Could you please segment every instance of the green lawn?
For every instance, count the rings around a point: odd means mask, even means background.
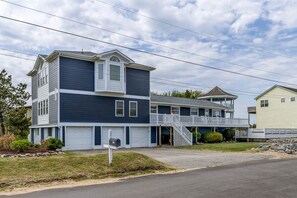
[[[240,152],[249,150],[252,148],[257,148],[259,144],[260,143],[250,142],[238,142],[234,143],[220,143],[208,144],[204,144],[188,146],[182,146],[177,148],[184,149],[203,150],[217,151],[228,152]]]
[[[71,153],[58,156],[26,158],[0,158],[0,190],[30,185],[36,183],[46,183],[55,181],[72,180],[94,179],[98,179],[110,177],[124,177],[122,176],[150,173],[161,171],[163,172],[173,170],[175,169],[167,165],[141,154],[129,152],[131,153],[114,153],[113,165],[110,167],[108,164],[108,154],[100,154],[93,156],[85,156]]]

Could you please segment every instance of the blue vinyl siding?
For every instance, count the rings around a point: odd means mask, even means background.
[[[180,110],[180,115],[185,116],[190,116],[190,108],[186,107],[181,107]]]
[[[157,143],[157,127],[151,127],[151,143],[153,144]]]
[[[144,100],[124,98],[111,97],[86,95],[72,94],[60,93],[60,122],[90,122],[113,123],[149,123],[149,100]],[[125,117],[115,117],[115,100],[123,100],[125,104],[124,109],[125,113]],[[138,117],[129,117],[129,101],[138,101]]]
[[[58,138],[59,140],[59,128],[57,126],[55,129],[55,138]]]
[[[205,116],[205,109],[200,109],[199,107],[199,116]]]
[[[94,141],[95,145],[101,145],[101,127],[100,126],[96,126],[95,129],[95,143]]]
[[[169,106],[158,106],[158,113],[161,114],[171,114],[171,107]]]
[[[62,129],[62,141],[64,144],[65,146],[65,126],[63,126]]]
[[[129,145],[130,143],[130,128],[128,127],[126,127],[126,145]]]
[[[126,93],[129,95],[150,96],[150,73],[151,72],[142,70],[130,68],[126,68]]]
[[[74,59],[70,58],[60,57],[60,88],[63,89],[81,90],[86,91],[94,91],[94,62],[87,61]]]
[[[31,137],[31,143],[34,143],[34,129],[31,129],[31,135],[30,133]]]
[[[41,128],[41,141],[44,140],[44,128]]]

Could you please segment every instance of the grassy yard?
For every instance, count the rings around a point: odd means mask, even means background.
[[[98,179],[110,177],[123,177],[123,176],[140,174],[151,173],[158,171],[169,171],[174,169],[158,161],[152,159],[144,155],[136,153],[114,153],[113,165],[110,167],[108,164],[108,154],[100,154],[93,156],[86,156],[68,153],[60,156],[25,158],[0,158],[0,190],[30,185],[36,183],[46,183],[55,181],[72,180],[94,179]]]
[[[177,148],[184,149],[203,150],[217,151],[226,152],[240,152],[249,150],[252,148],[257,148],[259,144],[260,143],[250,142],[238,142],[234,143],[222,143],[206,144],[187,146],[182,146]]]

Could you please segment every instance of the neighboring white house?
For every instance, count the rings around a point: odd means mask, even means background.
[[[248,112],[256,115],[256,129],[250,129],[248,138],[270,138],[293,137],[297,137],[297,89],[278,85],[275,85],[264,92],[255,98],[256,102],[256,108],[252,107],[248,107]]]

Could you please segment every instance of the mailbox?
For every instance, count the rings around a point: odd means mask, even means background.
[[[121,146],[121,140],[116,138],[110,138],[109,140],[109,144],[110,146],[119,147]]]

